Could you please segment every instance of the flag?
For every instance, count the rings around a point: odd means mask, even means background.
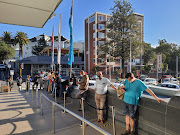
[[[52,37],[51,44],[52,44],[51,57],[51,67],[53,71],[54,61],[54,27],[53,25]]]
[[[58,32],[58,54],[57,63],[60,64],[61,56],[61,13],[60,15],[59,23]]]
[[[72,66],[72,62],[74,62],[73,46],[73,34],[72,36],[73,32],[73,29],[72,31],[73,27],[73,0],[72,1],[72,5],[70,13],[69,23],[70,31],[70,43],[69,50],[68,63],[71,67]]]

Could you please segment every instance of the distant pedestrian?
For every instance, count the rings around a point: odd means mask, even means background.
[[[103,75],[101,71],[100,70],[97,74],[98,78],[96,79],[95,88],[95,100],[97,108],[98,109],[103,109],[105,104],[107,91],[108,91],[107,88],[107,86],[110,86],[117,91],[116,87],[112,84],[108,78],[103,77]],[[103,125],[104,120],[103,122],[103,110],[97,110],[97,114],[98,118],[97,122],[101,122]]]
[[[11,91],[13,87],[14,83],[12,79],[11,78],[10,76],[8,80],[10,91]]]
[[[64,98],[64,93],[68,88],[69,84],[69,80],[68,79],[62,82],[61,83],[60,96],[63,101]]]
[[[67,95],[69,95],[74,88],[78,86],[77,83],[77,79],[74,74],[71,74],[70,82],[69,85],[70,85],[67,90]],[[72,84],[71,85],[71,83],[72,83]]]
[[[55,75],[56,79],[55,77],[56,89],[56,96],[58,96],[59,98],[60,93],[59,95],[60,91],[61,83],[61,79],[58,74],[57,72]]]
[[[30,90],[31,82],[32,80],[30,75],[28,75],[26,79],[26,90],[29,91]]]
[[[126,129],[125,133],[121,134],[124,135],[134,135],[134,123],[135,123],[134,119],[136,116],[137,109],[142,92],[145,91],[147,92],[155,98],[159,103],[164,100],[161,99],[156,96],[141,80],[135,78],[133,73],[127,73],[126,76],[126,80],[124,82],[124,86],[122,86],[121,90],[125,92],[124,94],[123,103],[123,114],[125,115]],[[130,125],[131,127],[131,131],[129,131],[130,129]]]
[[[35,75],[33,87],[33,91],[34,89],[35,86],[36,88],[36,92],[38,89],[38,75]]]
[[[46,81],[47,79],[47,90],[48,92],[50,78],[51,74],[50,70],[49,69],[47,76]]]
[[[82,111],[82,107],[81,104],[82,102],[81,98],[86,98],[86,93],[88,89],[89,83],[89,78],[83,70],[81,72],[80,70],[81,82],[78,82],[76,83],[80,85],[79,88],[80,91],[77,93],[75,97],[80,99],[80,107],[79,111]]]
[[[18,90],[21,91],[22,89],[22,85],[23,81],[22,80],[22,76],[20,76],[17,78],[17,82]]]
[[[44,87],[44,85],[43,87],[44,81],[44,74],[42,70],[39,76],[40,80],[39,78],[40,86],[40,90],[45,88]]]
[[[55,79],[54,71],[51,71],[51,75],[50,75],[49,79],[48,92],[53,92],[54,90],[54,77]]]

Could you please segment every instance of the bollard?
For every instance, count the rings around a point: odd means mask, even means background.
[[[55,106],[53,102],[52,103],[52,132],[54,135],[55,131],[55,111],[54,106]]]
[[[41,116],[43,114],[42,103],[42,95],[40,95],[40,99],[41,107]]]
[[[66,91],[62,92],[64,93],[64,108],[66,108],[66,101],[65,103],[66,97]],[[63,110],[63,113],[65,113],[65,110]]]
[[[116,131],[115,122],[115,110],[113,105],[112,108],[112,114],[113,126],[113,135],[116,135]]]
[[[36,88],[36,95],[37,105],[38,107],[38,90]]]
[[[84,119],[84,98],[81,98],[81,102],[82,101],[81,103],[82,115]],[[82,134],[85,135],[85,122],[82,122],[83,127],[83,131]]]

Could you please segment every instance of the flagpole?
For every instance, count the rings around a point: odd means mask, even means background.
[[[52,41],[51,42],[52,45],[51,56],[52,54],[51,59],[51,64],[52,70],[53,72],[54,64],[54,27],[53,25],[52,37]]]
[[[57,62],[59,65],[59,77],[61,73],[61,13],[60,15],[59,23],[58,32],[58,57]]]
[[[71,78],[72,68],[72,64],[74,61],[73,46],[73,0],[72,1],[72,5],[70,13],[69,23],[70,31],[70,43],[69,50],[68,63],[70,66],[70,76]]]

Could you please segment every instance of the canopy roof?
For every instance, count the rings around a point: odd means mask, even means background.
[[[62,1],[63,0],[0,0],[0,23],[10,24],[26,26],[37,27],[42,28],[48,20],[52,15],[53,13]]]

